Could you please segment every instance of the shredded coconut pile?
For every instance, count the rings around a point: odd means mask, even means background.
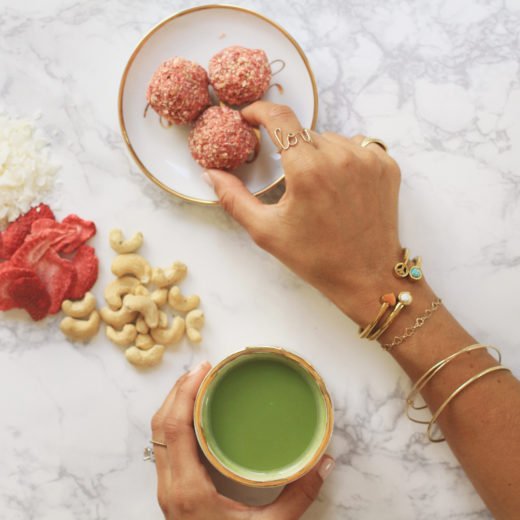
[[[49,154],[48,143],[39,136],[31,120],[15,118],[0,113],[0,228],[14,220],[21,214],[25,213],[35,204],[39,203],[54,185],[55,176],[59,166],[50,159]]]

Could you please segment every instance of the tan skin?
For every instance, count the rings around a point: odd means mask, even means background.
[[[313,144],[302,142],[281,154],[288,189],[276,205],[265,205],[252,196],[237,177],[218,171],[209,171],[208,175],[225,210],[247,230],[255,242],[320,291],[359,325],[367,325],[379,310],[379,297],[384,293],[410,290],[415,300],[380,339],[382,344],[390,341],[429,307],[436,296],[426,282],[415,283],[393,277],[392,266],[402,258],[397,223],[400,170],[394,160],[378,144],[360,147],[361,135],[351,139],[332,133],[312,133]],[[321,485],[332,465],[327,457],[305,478],[287,488],[277,502],[265,508],[249,508],[218,495],[198,458],[192,424],[194,395],[209,366],[204,366],[194,374],[182,377],[152,422],[154,439],[164,439],[169,447],[156,449],[160,504],[167,518],[195,520],[208,518],[286,520],[298,519],[317,496]],[[496,519],[510,520],[519,516],[520,503],[520,383],[510,372],[500,371],[485,376],[470,386],[447,407],[438,422],[446,439],[468,476]],[[437,361],[477,341],[442,306],[416,335],[392,351],[393,356],[414,382]],[[485,350],[462,354],[440,372],[421,394],[431,409],[436,410],[455,388],[472,376],[498,363]],[[242,111],[244,118],[254,125],[263,125],[272,137],[275,127],[288,132],[301,130],[301,125],[290,108],[265,102],[257,102]]]

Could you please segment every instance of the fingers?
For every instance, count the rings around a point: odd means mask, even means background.
[[[165,442],[167,446],[168,461],[170,466],[173,480],[181,476],[183,482],[200,482],[204,477],[205,471],[199,459],[196,438],[193,427],[193,408],[198,389],[205,375],[210,370],[210,365],[206,362],[190,373],[180,381],[172,401],[168,402],[165,412],[166,418],[164,425]]]
[[[199,459],[196,439],[193,427],[193,407],[197,391],[203,379],[211,366],[207,363],[203,363],[200,367],[180,378],[166,399],[152,422],[154,440],[166,443],[167,448],[155,447],[157,471],[160,489],[162,481],[167,483],[175,481],[190,482],[194,485],[205,480],[205,471]]]
[[[287,486],[275,502],[264,509],[265,518],[299,518],[310,506],[316,499],[323,483],[334,467],[334,459],[326,454],[314,469],[302,478]]]
[[[243,109],[241,113],[246,120],[251,124],[255,126],[261,125],[265,127],[275,146],[279,149],[289,144],[293,144],[288,149],[282,150],[282,161],[285,167],[289,158],[291,161],[299,159],[305,161],[307,156],[316,154],[320,145],[321,138],[318,133],[312,132],[312,142],[307,142],[306,135],[299,134],[303,129],[302,125],[291,108],[285,105],[280,105],[265,101],[258,101]],[[292,169],[286,170],[286,174],[289,178],[292,173]],[[294,133],[297,135],[289,138],[289,133]]]
[[[167,397],[156,414],[154,416],[152,420],[152,439],[164,443],[165,443],[164,422],[166,415],[166,411],[172,404],[179,384],[188,374],[181,377],[170,391]],[[160,495],[162,490],[169,489],[171,482],[171,476],[167,453],[167,449],[161,446],[153,445],[153,449],[155,458],[155,464],[158,481],[158,494]]]
[[[244,108],[241,112],[243,116],[248,122],[254,126],[264,126],[267,130],[274,144],[278,146],[278,142],[275,137],[274,132],[276,128],[281,128],[285,133],[292,132],[296,132],[301,130],[302,126],[298,119],[291,108],[285,105],[280,105],[265,101],[258,101]]]
[[[227,172],[216,170],[207,170],[207,174],[223,208],[240,224],[246,229],[256,242],[261,246],[263,230],[268,228],[268,219],[273,209],[268,206],[264,205],[261,201],[251,194],[239,178]]]

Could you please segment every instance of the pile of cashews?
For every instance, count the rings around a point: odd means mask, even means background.
[[[125,348],[126,359],[134,365],[141,367],[150,367],[158,364],[162,360],[166,347],[178,343],[183,337],[185,333],[190,342],[199,344],[202,340],[201,330],[204,324],[204,313],[199,309],[200,299],[198,295],[184,296],[177,284],[186,277],[188,270],[186,265],[180,262],[176,262],[166,269],[152,268],[146,259],[137,253],[143,242],[143,234],[139,232],[126,240],[121,230],[115,228],[109,234],[110,245],[117,255],[112,262],[111,269],[116,278],[103,290],[107,306],[95,311],[96,301],[91,293],[87,293],[83,300],[72,302],[68,300],[63,303],[62,309],[67,315],[59,327],[69,338],[77,341],[89,339],[98,332],[101,318],[106,324],[106,336],[115,344]],[[169,325],[168,308],[172,311],[172,319]],[[88,320],[77,320],[88,316]]]

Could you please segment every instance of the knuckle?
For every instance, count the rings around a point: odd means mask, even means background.
[[[347,149],[340,149],[342,150],[338,150],[337,156],[337,160],[339,164],[339,166],[343,168],[347,168],[351,167],[352,163],[353,163],[355,158],[354,154],[351,150]]]
[[[381,161],[376,152],[367,149],[363,157],[364,163],[369,170],[376,172],[380,172],[382,169],[381,165]]]
[[[289,116],[293,116],[294,114],[293,110],[287,105],[279,104],[274,104],[268,108],[268,116],[272,118],[284,118]]]
[[[151,426],[152,432],[154,432],[158,431],[162,428],[164,420],[163,416],[160,412],[156,412],[153,416],[151,420]]]
[[[197,507],[199,500],[196,494],[185,487],[179,488],[181,487],[175,486],[173,493],[173,501],[175,509],[178,515],[185,515],[194,513]]]
[[[166,444],[173,444],[178,441],[181,436],[186,432],[187,426],[181,423],[176,419],[171,418],[167,418],[163,424],[165,439]]]
[[[300,155],[294,157],[296,157],[295,161],[297,165],[297,168],[301,174],[314,174],[320,172],[322,169],[322,163],[319,159],[315,154],[302,154]]]

